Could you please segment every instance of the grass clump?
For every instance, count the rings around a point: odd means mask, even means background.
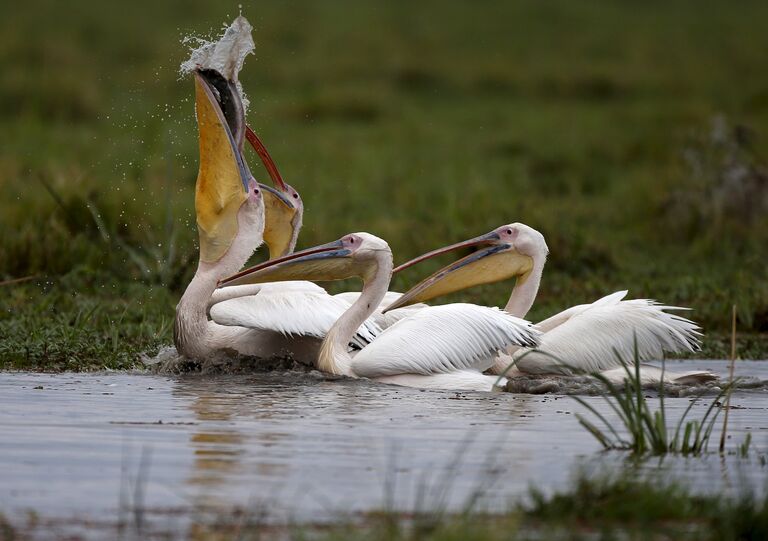
[[[721,494],[709,495],[695,494],[683,484],[655,479],[636,479],[625,475],[590,478],[583,475],[577,477],[570,490],[549,495],[535,489],[531,490],[531,503],[521,508],[528,525],[537,524],[542,531],[571,533],[559,538],[590,539],[600,538],[607,539],[621,538],[630,539],[750,540],[765,539],[768,534],[768,500],[756,496],[748,490],[732,498]],[[603,535],[595,537],[596,530]]]
[[[668,426],[665,407],[664,371],[663,367],[659,391],[659,408],[652,412],[643,391],[640,363],[635,343],[635,358],[631,366],[617,354],[618,359],[626,374],[623,385],[616,385],[600,373],[591,374],[606,387],[607,393],[602,396],[619,419],[620,427],[616,427],[604,415],[582,398],[577,396],[572,397],[598,419],[603,429],[580,414],[576,414],[579,423],[600,442],[605,449],[623,449],[639,455],[648,454],[660,455],[670,453],[689,455],[700,455],[706,451],[716,421],[721,410],[721,401],[729,396],[733,388],[733,382],[726,384],[710,404],[700,419],[689,419],[692,408],[703,398],[699,395],[691,401],[674,428]]]
[[[1,303],[7,310],[0,311],[0,368],[52,371],[72,371],[134,368],[141,366],[140,360],[143,353],[150,354],[161,346],[171,342],[174,299],[163,287],[151,287],[141,283],[126,283],[110,281],[108,277],[99,277],[89,286],[89,281],[76,277],[77,290],[72,288],[68,279],[51,283],[36,283],[5,290],[6,296]]]

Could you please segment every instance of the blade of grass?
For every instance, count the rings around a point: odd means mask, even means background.
[[[735,303],[732,307],[731,351],[729,373],[729,379],[732,385],[733,384],[734,376],[734,369],[736,350],[736,317],[737,311]],[[730,406],[730,399],[731,393],[729,393],[726,399],[725,411],[719,449],[720,454],[724,452]]]

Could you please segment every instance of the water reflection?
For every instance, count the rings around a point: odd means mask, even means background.
[[[313,376],[257,375],[253,376],[182,377],[172,391],[189,409],[196,420],[188,439],[194,458],[187,480],[194,503],[211,507],[231,504],[235,492],[244,500],[268,498],[276,489],[287,493],[282,506],[288,510],[296,500],[306,500],[308,506],[317,510],[342,497],[373,506],[382,505],[387,481],[399,487],[399,493],[387,496],[411,503],[421,485],[450,474],[468,485],[496,470],[500,459],[510,468],[530,456],[528,452],[509,452],[507,442],[517,427],[534,423],[532,397],[495,394],[425,392],[358,381],[330,380]],[[457,456],[463,452],[461,473],[455,473]],[[461,451],[468,441],[477,449]]]
[[[233,503],[227,499],[227,486],[247,472],[248,468],[253,468],[257,476],[280,476],[286,466],[259,460],[259,448],[279,445],[289,434],[281,432],[258,432],[249,438],[241,431],[242,421],[248,419],[269,419],[274,413],[272,407],[276,401],[267,394],[260,395],[257,400],[239,381],[226,381],[215,390],[209,378],[186,377],[181,379],[173,392],[176,397],[192,398],[188,405],[198,423],[190,436],[190,445],[193,451],[194,459],[187,483],[194,488],[193,502],[198,507],[224,507]]]

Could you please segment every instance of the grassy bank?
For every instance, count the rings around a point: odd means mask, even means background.
[[[266,141],[288,180],[301,191],[307,209],[300,247],[330,240],[350,231],[366,230],[388,239],[398,261],[513,221],[525,222],[545,233],[551,253],[534,319],[626,287],[634,295],[689,306],[709,334],[703,355],[723,357],[720,335],[729,331],[730,305],[738,303],[743,357],[768,358],[768,175],[768,73],[764,68],[766,4],[761,2],[701,6],[694,2],[655,5],[597,2],[438,3],[244,2],[242,11],[254,23],[257,55],[248,59],[242,79],[251,101],[249,120]],[[194,270],[196,258],[192,202],[197,163],[191,84],[175,72],[186,51],[179,38],[190,34],[209,35],[237,13],[237,3],[186,2],[184,10],[146,1],[118,13],[107,3],[85,0],[76,8],[51,0],[35,0],[2,8],[0,50],[4,71],[0,84],[0,282],[21,278],[29,281],[0,284],[0,366],[51,369],[126,367],[135,364],[141,352],[167,342],[174,304]],[[503,303],[511,285],[501,284],[468,293],[458,298],[490,304]],[[435,267],[425,265],[397,277],[394,285],[401,290]],[[265,177],[252,156],[252,170]]]

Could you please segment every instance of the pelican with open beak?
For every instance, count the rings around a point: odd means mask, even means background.
[[[195,191],[195,206],[200,251],[197,271],[177,306],[174,330],[174,341],[179,352],[190,358],[203,358],[220,349],[234,349],[241,352],[252,352],[257,343],[247,344],[248,329],[240,329],[219,325],[207,319],[208,303],[220,279],[240,269],[264,239],[265,219],[265,191],[276,202],[269,207],[272,211],[266,218],[267,222],[291,213],[299,215],[299,220],[292,223],[300,225],[300,208],[289,195],[292,188],[283,185],[274,190],[259,184],[253,179],[242,153],[247,129],[240,95],[234,83],[215,70],[201,69],[194,72],[196,114],[199,136],[199,168]],[[282,252],[291,249],[290,236],[287,240],[278,238],[271,250]],[[282,204],[285,210],[276,211]]]
[[[538,334],[529,323],[497,309],[465,304],[455,304],[425,308],[401,320],[376,336],[372,342],[357,350],[348,347],[386,295],[392,271],[392,252],[385,241],[368,233],[353,233],[335,241],[263,263],[222,280],[222,287],[288,280],[311,280],[318,281],[339,280],[356,277],[363,280],[362,292],[355,302],[344,311],[328,330],[319,350],[317,365],[320,370],[333,374],[372,378],[382,382],[424,388],[491,391],[498,377],[483,375],[482,370],[490,367],[496,354],[510,346],[536,346]],[[313,317],[311,311],[298,309],[292,315],[293,320],[302,320]]]
[[[490,370],[497,374],[531,373],[536,374],[571,374],[575,372],[600,373],[620,383],[626,374],[619,358],[627,363],[661,358],[665,352],[695,351],[699,345],[700,329],[694,322],[669,312],[684,309],[643,299],[624,301],[625,290],[605,297],[591,304],[575,306],[537,324],[537,329],[543,333],[538,350],[514,346],[499,354]],[[423,302],[481,284],[488,284],[515,278],[515,284],[505,309],[511,315],[524,318],[532,306],[538,292],[549,249],[541,233],[524,224],[514,223],[497,228],[484,235],[424,254],[396,268],[397,272],[431,258],[460,249],[475,248],[474,252],[442,268],[413,287],[387,309],[392,310],[417,302]],[[641,368],[641,377],[646,384],[658,383],[663,375],[665,381],[679,383],[707,381],[715,377],[708,371],[674,372],[643,364]]]

